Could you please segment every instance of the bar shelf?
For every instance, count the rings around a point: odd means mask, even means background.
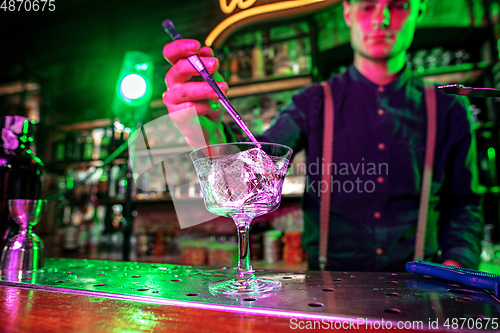
[[[288,77],[279,78],[275,78],[263,81],[254,82],[254,81],[243,82],[231,85],[228,91],[227,96],[231,98],[252,95],[261,94],[283,90],[300,88],[308,85],[312,83],[312,78],[310,74],[303,74],[301,75],[296,75]]]

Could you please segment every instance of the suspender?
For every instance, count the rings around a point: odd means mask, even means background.
[[[323,146],[322,177],[322,184],[326,184],[326,191],[320,193],[320,224],[319,263],[321,271],[325,269],[327,261],[331,193],[331,170],[334,134],[334,104],[329,84],[325,80],[322,84],[324,92],[324,123]],[[432,181],[432,171],[433,167],[435,146],[437,121],[436,92],[432,84],[424,81],[425,95],[427,115],[427,129],[426,148],[420,202],[415,248],[414,260],[423,260],[424,256],[425,237],[429,198]]]
[[[436,92],[431,83],[424,81],[425,95],[427,115],[427,129],[426,148],[424,164],[420,203],[416,236],[415,247],[414,260],[423,260],[424,256],[426,228],[430,190],[431,190],[435,148],[437,127],[437,109]]]
[[[324,271],[327,261],[328,240],[329,232],[330,204],[331,200],[331,190],[330,186],[331,176],[331,168],[329,167],[331,164],[333,148],[334,130],[334,105],[330,85],[324,80],[322,84],[324,92],[324,124],[323,145],[322,180],[322,184],[326,184],[326,191],[320,191],[320,248],[319,261],[320,269]]]

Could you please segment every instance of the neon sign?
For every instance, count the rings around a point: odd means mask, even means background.
[[[235,23],[253,16],[269,13],[306,6],[325,1],[326,0],[299,0],[279,1],[274,3],[270,3],[250,8],[255,4],[257,0],[219,0],[220,8],[225,14],[231,14],[236,9],[237,5],[241,10],[235,14],[230,16],[225,19],[215,27],[205,40],[205,44],[211,47],[215,40],[222,32]],[[339,0],[334,2],[339,2]]]
[[[228,5],[227,0],[219,0],[221,10],[226,14],[229,14],[233,12],[237,6],[241,9],[246,9],[252,6],[257,0],[230,0],[229,4]]]

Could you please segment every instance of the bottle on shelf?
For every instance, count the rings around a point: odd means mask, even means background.
[[[105,135],[105,129],[103,128],[96,128],[91,131],[91,135],[93,140],[93,145],[92,160],[99,160],[101,155],[102,143],[103,138]]]
[[[109,253],[109,258],[113,260],[120,260],[122,256],[122,251],[124,243],[124,239],[123,232],[127,226],[127,222],[122,214],[123,210],[123,206],[119,204],[112,205],[112,212],[111,217],[112,219],[110,227],[111,227],[111,232],[109,238],[110,242]]]
[[[127,188],[127,176],[126,178],[127,172],[127,165],[125,164],[120,166],[120,171],[117,178],[116,185],[116,193],[115,198],[117,199],[121,199],[121,200],[125,199]]]
[[[289,56],[289,42],[284,42],[280,44],[282,45],[278,45],[276,54],[274,58],[274,67],[276,76],[288,76],[293,74],[292,67]]]
[[[156,253],[155,248],[156,243],[155,240],[155,233],[151,231],[147,233],[147,241],[148,239],[147,248],[147,255],[150,256],[155,254]]]
[[[63,249],[64,254],[73,254],[77,253],[78,249],[78,238],[79,226],[81,222],[82,216],[80,208],[74,206],[71,213],[70,209],[69,219],[65,225],[65,234],[64,251]]]
[[[57,138],[55,144],[55,154],[54,158],[55,162],[62,162],[65,160],[66,156],[66,133],[58,133]]]
[[[74,134],[71,130],[66,133],[66,139],[65,156],[64,161],[69,162],[73,162],[75,159],[75,139]]]
[[[102,200],[103,199],[107,199],[109,194],[110,186],[109,173],[110,175],[110,167],[106,165],[102,171],[101,175],[98,181],[97,190],[97,198]]]
[[[111,146],[113,138],[113,128],[109,127],[105,129],[105,132],[103,137],[102,137],[100,150],[99,159],[104,160],[110,154]]]
[[[120,145],[126,142],[129,138],[132,131],[131,129],[127,127],[128,128],[124,128],[122,135],[121,142],[120,140]],[[119,157],[123,158],[127,158],[128,156],[128,150],[126,147],[119,156]]]
[[[78,226],[78,252],[82,254],[88,254],[89,249],[90,227],[92,223],[92,220],[96,212],[95,202],[96,198],[94,194],[88,197],[88,201],[84,203],[81,211],[82,217],[81,223]]]
[[[109,198],[113,199],[117,197],[117,191],[119,179],[121,168],[119,165],[115,165],[111,167],[111,169],[109,179]]]
[[[88,249],[89,235],[89,225],[86,221],[85,223],[81,223],[79,227],[78,228],[78,238],[77,236],[78,242],[78,252],[81,254],[87,254]]]
[[[308,36],[302,40],[304,44],[302,53],[299,57],[299,61],[300,73],[304,72],[309,73],[312,71],[312,64],[311,45],[311,41]]]
[[[151,251],[152,255],[159,256],[164,255],[165,251],[163,239],[164,239],[164,235],[163,232],[159,231],[158,231],[154,233],[153,243],[154,241],[153,248]]]
[[[278,230],[269,230],[264,232],[263,243],[264,260],[268,263],[275,263],[281,260],[282,256],[282,243],[281,241],[282,231]]]
[[[99,211],[99,214],[104,214],[100,216],[103,226],[101,234],[99,248],[99,257],[102,259],[111,259],[111,254],[113,250],[112,242],[112,235],[117,231],[113,224],[115,216],[113,213],[112,209],[107,209],[104,211]]]
[[[138,191],[137,198],[140,199],[148,199],[150,196],[150,190],[152,190],[153,183],[152,185],[151,183],[151,175],[147,172],[142,173],[137,179],[137,186],[138,188],[137,193]],[[123,186],[121,191],[123,192],[123,196],[125,196],[127,178],[123,178],[121,179]]]
[[[148,237],[147,233],[143,231],[140,231],[136,233],[136,252],[137,256],[142,257],[147,255],[148,249]]]
[[[238,58],[236,54],[231,54],[230,57],[230,70],[229,68],[230,73],[229,82],[230,84],[234,84],[240,82],[239,71],[239,63]]]
[[[96,189],[94,177],[87,178],[89,174],[91,175],[95,175],[96,169],[95,167],[92,167],[88,169],[81,169],[80,174],[80,179],[85,179],[83,183],[76,188],[80,187],[80,196],[79,201],[84,203],[90,200],[95,201]]]
[[[99,245],[102,234],[104,227],[105,218],[106,212],[106,206],[101,205],[96,208],[93,216],[89,226],[89,253],[90,257],[95,258],[99,255]]]
[[[64,246],[65,238],[65,220],[69,221],[69,217],[71,213],[70,202],[64,197],[55,204],[57,208],[55,209],[54,222],[54,226],[52,234],[52,252],[56,254],[62,252]],[[68,209],[70,211],[67,213]]]
[[[92,159],[93,152],[94,148],[94,144],[93,139],[91,135],[88,131],[82,131],[81,130],[79,139],[77,140],[78,158],[79,161],[91,161]]]
[[[287,231],[282,238],[284,246],[283,247],[283,259],[286,264],[299,264],[303,261],[304,253],[301,240],[302,236],[302,232],[298,231]]]
[[[251,54],[252,56],[252,80],[259,80],[265,77],[264,60],[262,46],[262,31],[257,31],[255,37],[256,42]]]
[[[126,226],[127,226],[127,222],[124,216],[123,215],[123,205],[119,204],[116,204],[112,206],[113,219],[112,222],[113,232],[117,232],[125,230]]]
[[[74,149],[73,160],[77,162],[82,161],[83,159],[83,152],[85,139],[83,135],[84,135],[84,132],[79,131],[81,132],[77,132],[77,135],[75,140]]]
[[[295,39],[291,40],[287,43],[288,57],[288,61],[289,59],[291,73],[295,75],[299,74],[300,70],[299,61],[299,45],[298,40]]]
[[[252,59],[249,55],[245,50],[240,50],[239,52],[238,50],[239,70],[239,78],[242,80],[247,80],[252,79]]]
[[[83,185],[80,185],[73,188],[75,189],[71,192],[74,200],[78,201],[82,200],[84,188]],[[73,175],[74,173],[74,183],[77,184],[81,182],[85,176],[85,173],[80,169],[75,169]]]
[[[114,124],[114,134],[112,143],[112,147],[111,151],[113,151],[120,147],[123,142],[123,137],[122,135],[124,131],[124,125],[117,121],[115,121]]]
[[[274,76],[275,72],[274,71],[274,64],[275,50],[274,45],[269,45],[264,51],[264,67],[265,75],[266,77],[270,77]]]
[[[160,198],[163,196],[166,182],[166,180],[164,176],[161,163],[159,163],[154,169],[154,173],[150,173],[149,193],[149,197],[152,198]],[[139,176],[138,180],[142,178],[140,177]]]

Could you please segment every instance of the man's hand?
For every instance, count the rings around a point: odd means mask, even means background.
[[[183,39],[166,44],[163,50],[163,55],[173,66],[166,74],[165,78],[167,90],[163,95],[163,101],[167,108],[171,118],[186,138],[186,142],[192,147],[197,148],[211,144],[222,143],[226,142],[221,120],[222,112],[217,95],[206,82],[194,82],[191,78],[200,76],[186,58],[191,55],[198,54],[208,70],[217,79],[223,78],[216,72],[219,66],[218,59],[214,57],[213,50],[207,47],[200,48],[200,44],[197,40]],[[203,132],[195,125],[197,121],[191,117],[194,108]],[[218,83],[223,92],[227,92],[228,86],[226,82],[220,81]]]

